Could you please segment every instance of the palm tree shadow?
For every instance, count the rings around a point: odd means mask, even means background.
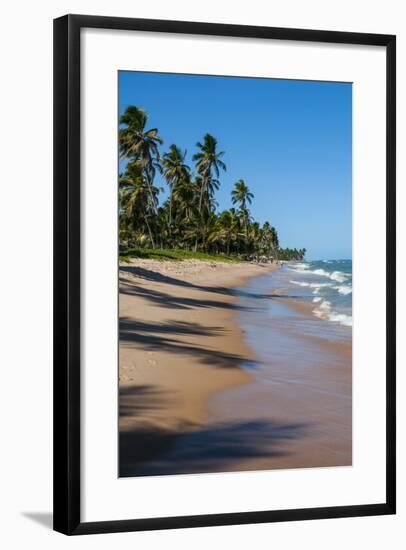
[[[155,411],[162,409],[170,396],[168,391],[163,391],[152,385],[145,384],[143,385],[137,385],[122,387],[119,388],[119,414],[120,418],[134,418]]]
[[[284,423],[255,420],[214,424],[201,428],[191,425],[185,425],[181,427],[182,432],[172,432],[149,426],[142,426],[129,431],[122,431],[119,436],[119,477],[183,474],[235,471],[243,460],[285,456],[289,454],[281,443],[303,437],[308,427],[306,423]]]
[[[236,303],[226,302],[196,296],[180,296],[173,293],[165,293],[155,289],[148,288],[134,281],[130,282],[124,278],[120,276],[120,293],[125,295],[134,296],[138,296],[147,300],[156,306],[173,309],[187,310],[193,308],[219,308],[239,311],[243,311],[253,310],[252,306],[249,308]],[[238,296],[238,291],[230,291],[230,295]]]
[[[153,282],[164,283],[170,285],[182,287],[204,292],[224,295],[229,296],[242,296],[246,295],[250,297],[259,299],[270,296],[253,293],[248,293],[241,289],[236,289],[231,287],[217,286],[208,286],[185,281],[165,274],[141,267],[137,266],[120,265],[120,271],[138,278]],[[224,306],[223,302],[220,303]]]
[[[175,338],[177,336],[217,336],[226,330],[221,327],[206,327],[197,323],[187,322],[171,321],[164,323],[148,323],[131,319],[127,317],[122,317],[119,324],[120,332],[120,343],[139,346],[150,351],[163,351],[180,355],[190,356],[204,364],[220,368],[239,368],[243,363],[246,368],[256,368],[257,363],[241,355],[225,352],[207,347],[197,345],[188,341]]]
[[[141,279],[144,279],[150,281],[188,288],[192,288],[197,290],[201,290],[207,292],[213,292],[223,294],[230,294],[230,289],[226,287],[214,287],[199,285],[169,276],[152,270],[137,266],[120,265],[120,270],[126,273]]]

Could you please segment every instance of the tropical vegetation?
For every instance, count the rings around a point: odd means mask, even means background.
[[[158,129],[148,127],[148,114],[142,109],[130,104],[120,118],[119,141],[120,158],[125,162],[125,167],[119,178],[119,220],[120,254],[124,257],[133,255],[166,259],[182,259],[188,257],[199,257],[203,259],[219,258],[228,260],[245,259],[300,260],[305,256],[306,249],[283,249],[279,246],[278,231],[267,221],[261,224],[252,218],[250,208],[255,196],[242,178],[237,181],[231,193],[231,208],[219,212],[215,193],[221,186],[221,176],[227,169],[224,159],[225,152],[221,150],[215,137],[208,133],[196,145],[196,150],[192,156],[193,168],[187,162],[187,151],[172,143],[167,150],[161,151],[164,143]],[[162,179],[167,185],[167,192],[155,182],[157,173],[162,175]]]

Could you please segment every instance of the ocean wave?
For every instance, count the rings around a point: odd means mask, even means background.
[[[310,285],[310,283],[305,282],[301,281],[297,281],[291,280],[289,282],[292,284],[303,287],[309,287]]]
[[[313,312],[318,318],[340,323],[341,325],[351,327],[352,325],[352,316],[343,313],[339,313],[335,311],[333,311],[331,306],[331,302],[324,300],[318,307],[313,310]]]
[[[333,312],[329,315],[329,320],[335,322],[339,322],[342,326],[352,327],[352,316],[346,314]]]
[[[317,289],[321,288],[328,287],[332,288],[333,287],[332,283],[310,283],[303,281],[298,281],[290,280],[289,282],[298,286],[307,287]]]
[[[332,280],[342,283],[346,281],[347,280],[347,276],[345,273],[338,271],[329,272],[321,268],[322,269],[318,269],[309,271],[309,273],[330,278]]]
[[[292,272],[298,273],[307,274],[312,272],[308,270],[310,266],[307,264],[300,263],[298,264],[290,265],[288,268],[289,271],[294,271]]]
[[[344,283],[347,279],[348,275],[346,273],[339,271],[334,271],[330,272],[322,268],[311,270],[308,265],[304,264],[296,264],[289,267],[289,270],[297,273],[309,275],[315,275],[328,278],[335,281],[340,283]]]
[[[310,267],[309,264],[305,263],[296,263],[296,264],[289,266],[292,268],[304,269],[308,269]]]
[[[348,285],[340,285],[332,287],[333,288],[339,292],[340,294],[347,295],[352,293],[352,286]]]

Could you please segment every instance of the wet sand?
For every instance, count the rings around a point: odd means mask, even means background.
[[[120,475],[156,475],[304,467],[351,465],[351,339],[328,339],[322,331],[328,322],[315,319],[308,306],[269,289],[271,266],[244,264],[218,264],[212,267],[204,262],[161,263],[148,260],[140,260],[121,268],[120,318]]]
[[[329,322],[314,317],[311,305],[286,297],[274,297],[271,291],[266,305],[255,306],[251,297],[243,297],[239,302],[247,309],[238,321],[244,329],[247,343],[256,350],[257,360],[253,383],[246,387],[228,391],[209,400],[210,420],[256,422],[261,435],[251,437],[251,447],[256,450],[251,457],[246,457],[243,463],[243,470],[348,466],[352,465],[352,356],[351,331],[345,328],[337,334],[331,335]],[[261,293],[261,281],[255,280],[255,291]],[[237,416],[233,413],[238,407],[244,413]],[[230,469],[241,470],[242,463],[236,468],[232,465]]]

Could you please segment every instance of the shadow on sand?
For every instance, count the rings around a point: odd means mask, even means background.
[[[137,385],[120,389],[120,420],[132,419],[141,423],[132,429],[122,430],[119,435],[119,451],[120,477],[196,473],[229,471],[239,467],[242,460],[285,456],[289,453],[281,445],[284,441],[297,439],[304,436],[310,425],[303,423],[284,423],[273,421],[258,420],[218,423],[201,426],[190,423],[184,423],[175,430],[165,429],[145,423],[144,419],[148,412],[165,408],[168,394],[149,385]]]
[[[301,437],[308,426],[302,423],[284,423],[261,420],[239,421],[198,426],[191,423],[184,423],[175,431],[168,430],[146,423],[145,419],[149,413],[165,407],[165,401],[171,397],[152,386],[145,385],[120,388],[120,419],[125,421],[126,429],[122,429],[119,435],[119,449],[120,477],[230,471],[237,469],[243,460],[275,457],[288,454],[281,442]],[[141,346],[149,351],[160,351],[189,356],[204,364],[219,368],[238,368],[242,365],[253,367],[257,364],[237,354],[224,352],[197,345],[194,337],[205,336],[218,336],[226,330],[217,326],[207,327],[194,322],[171,321],[156,323],[120,317],[120,342],[124,345]],[[119,269],[140,279],[132,281],[122,277],[120,292],[145,298],[157,306],[176,309],[203,308],[247,309],[237,304],[224,302],[216,298],[195,292],[192,297],[178,296],[174,287],[171,294],[143,286],[142,279],[217,295],[242,296],[246,292],[223,287],[211,287],[190,283],[140,267],[124,266]],[[270,296],[247,293],[254,300]],[[130,422],[135,419],[136,426]]]
[[[200,285],[174,278],[174,277],[140,267],[132,266],[120,266],[120,271],[137,277],[143,279],[150,281],[168,284],[170,285],[193,289],[205,292],[207,292],[228,295],[232,295],[232,289],[225,287],[217,287]],[[210,264],[208,264],[208,271],[210,268]]]
[[[300,438],[307,426],[302,423],[281,423],[257,420],[257,421],[220,423],[200,428],[193,426],[182,426],[183,433],[175,433],[150,427],[142,427],[129,431],[121,432],[119,438],[119,449],[120,477],[220,472],[229,471],[238,468],[243,460],[285,456],[289,453],[280,446],[283,441]]]
[[[143,385],[138,385],[122,387],[119,390],[119,412],[120,418],[131,418],[138,417],[149,412],[162,409],[169,397],[169,392],[161,390],[154,386],[145,384]]]
[[[249,292],[241,288],[233,288],[221,286],[209,286],[201,285],[185,281],[157,272],[140,267],[132,266],[120,266],[120,272],[137,278],[141,281],[132,280],[130,281],[124,277],[120,277],[120,292],[124,294],[135,295],[143,297],[162,307],[171,307],[179,309],[187,309],[191,307],[201,307],[205,308],[218,307],[239,310],[248,309],[237,304],[229,303],[213,299],[200,297],[192,297],[177,296],[173,291],[170,295],[156,290],[148,289],[142,286],[142,280],[153,282],[162,283],[176,287],[185,288],[204,293],[227,296],[248,297],[254,300],[259,299],[270,298],[270,295]]]
[[[150,351],[163,351],[180,355],[188,355],[196,359],[201,363],[215,367],[224,368],[239,368],[243,362],[245,367],[249,368],[253,368],[257,365],[255,361],[249,361],[246,357],[236,354],[219,351],[174,338],[176,336],[182,335],[189,336],[216,336],[226,330],[220,327],[205,327],[197,323],[189,322],[170,321],[165,323],[149,323],[133,320],[129,318],[123,317],[120,320],[120,342],[137,344]]]

